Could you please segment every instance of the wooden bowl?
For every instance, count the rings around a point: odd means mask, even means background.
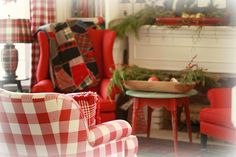
[[[178,93],[184,93],[189,91],[195,87],[195,83],[189,84],[184,84],[176,82],[162,81],[147,81],[133,80],[129,80],[125,82],[124,85],[127,89],[134,90],[148,91],[161,92]]]

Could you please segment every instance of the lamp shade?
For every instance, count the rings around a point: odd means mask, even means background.
[[[0,43],[29,43],[33,40],[32,39],[30,27],[30,21],[27,19],[0,19]]]
[[[33,40],[32,39],[30,28],[30,21],[27,19],[1,19],[0,22],[0,43],[5,43],[3,50],[1,52],[1,61],[3,68],[5,72],[5,76],[4,77],[8,78],[12,78],[17,77],[15,73],[17,68],[18,62],[18,51],[15,47],[14,43],[29,43]]]

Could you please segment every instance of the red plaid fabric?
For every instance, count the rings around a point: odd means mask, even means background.
[[[79,33],[75,34],[75,37],[77,41],[79,46],[78,46],[81,53],[82,53],[83,57],[84,60],[86,64],[89,69],[93,74],[96,78],[97,79],[95,83],[96,84],[100,81],[101,77],[101,76],[98,69],[96,60],[96,56],[93,48],[91,40],[89,39],[88,32],[83,32],[85,33]]]
[[[30,20],[26,19],[0,19],[0,42],[3,43],[9,42],[16,43],[30,43],[32,40],[30,28]]]
[[[96,124],[97,116],[101,116],[96,114],[100,113],[98,112],[97,111],[98,99],[98,95],[93,92],[81,92],[77,93],[71,93],[66,95],[72,96],[75,101],[79,104],[80,104],[83,111],[84,111],[84,115],[87,120],[88,126],[90,127],[95,125]]]
[[[18,52],[14,45],[6,45],[3,47],[9,47],[1,51],[2,55],[1,58],[2,56],[1,60],[3,64],[2,64],[5,71],[9,74],[15,75],[14,74],[15,70],[16,71],[18,64]]]
[[[79,157],[124,157],[124,156],[128,157],[136,156],[138,147],[137,142],[137,137],[130,135],[130,127],[125,122],[119,121],[113,121],[106,124],[102,124],[105,129],[101,129],[102,134],[105,135],[105,132],[112,130],[118,134],[123,134],[109,140],[104,141],[99,145],[95,146],[89,145],[88,136],[92,134],[88,128],[86,120],[84,117],[84,113],[81,108],[81,104],[79,104],[71,97],[63,94],[53,93],[16,93],[10,92],[0,89],[0,147],[1,145],[0,156],[9,157]],[[111,132],[110,136],[114,134]],[[122,130],[128,130],[126,131],[120,131]]]
[[[50,73],[53,83],[57,91],[69,93],[70,92],[81,90],[87,87],[95,82],[96,80],[94,76],[89,70],[84,62],[82,55],[78,48],[78,44],[74,38],[74,34],[71,29],[67,23],[58,23],[54,26],[56,27],[51,27],[55,32],[56,42],[55,44],[51,43],[50,44],[50,63],[52,71]],[[49,39],[50,41],[55,39]]]
[[[38,27],[43,25],[46,24],[55,22],[56,17],[55,14],[55,0],[30,0],[30,10],[31,16],[30,14],[31,22],[31,31],[33,35],[37,30]],[[39,46],[37,42],[33,42],[35,43],[32,43],[32,60],[31,79],[31,88],[36,82],[36,71],[39,59],[39,53],[40,55]]]
[[[82,53],[85,53],[91,51],[92,47],[92,44],[88,36],[88,34],[86,31],[85,33],[77,34],[76,33],[76,37],[78,42],[79,48]]]

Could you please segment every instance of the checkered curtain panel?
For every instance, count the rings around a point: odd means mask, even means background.
[[[30,8],[31,28],[32,34],[34,34],[39,26],[50,23],[55,22],[56,18],[55,5],[55,0],[30,0]],[[31,88],[36,82],[36,71],[39,59],[39,46],[37,42],[36,41],[32,43],[32,63],[31,76]]]

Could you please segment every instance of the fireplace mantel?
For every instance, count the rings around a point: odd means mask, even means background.
[[[130,65],[134,64],[143,67],[154,69],[166,70],[170,71],[181,70],[186,66],[193,56],[197,55],[197,58],[194,60],[202,67],[208,69],[208,72],[235,75],[236,73],[236,27],[220,26],[206,26],[202,27],[192,26],[184,26],[176,28],[172,28],[164,26],[143,26],[140,30],[138,39],[133,35],[129,35],[129,63]]]

